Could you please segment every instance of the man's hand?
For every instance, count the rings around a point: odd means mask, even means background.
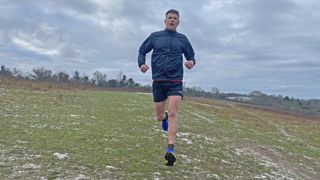
[[[147,70],[148,72],[149,66],[145,64],[143,65],[141,65],[140,69],[142,73],[145,73]]]
[[[191,60],[187,60],[185,63],[185,67],[189,69],[192,69],[194,66],[194,62]]]

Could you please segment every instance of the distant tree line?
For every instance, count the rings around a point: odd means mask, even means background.
[[[85,74],[81,75],[79,71],[74,71],[74,75],[70,75],[63,71],[58,72],[54,73],[50,70],[43,67],[39,67],[33,68],[32,72],[25,75],[20,71],[18,69],[14,68],[11,70],[3,65],[2,64],[0,71],[0,77],[12,78],[17,79],[24,79],[28,80],[45,81],[63,83],[76,84],[91,85],[99,87],[123,88],[131,88],[142,89],[147,90],[152,88],[147,85],[145,86],[141,85],[133,80],[133,78],[129,78],[121,72],[119,74],[119,79],[107,79],[107,75],[99,71],[95,71],[92,78]]]
[[[320,99],[307,100],[291,98],[287,96],[283,97],[282,95],[267,95],[259,91],[252,91],[249,95],[236,93],[221,93],[218,88],[214,87],[209,91],[202,90],[200,87],[191,87],[184,87],[184,96],[201,97],[213,99],[219,99],[223,100],[234,101],[266,107],[278,110],[320,117]],[[141,85],[133,80],[133,78],[129,78],[122,72],[119,73],[119,79],[107,79],[107,75],[99,71],[94,71],[92,78],[84,74],[82,76],[79,71],[74,71],[73,75],[70,75],[63,71],[55,73],[43,67],[37,67],[33,69],[31,74],[25,75],[22,72],[15,68],[11,70],[2,65],[0,72],[0,78],[2,77],[18,79],[23,79],[39,81],[45,81],[61,83],[89,85],[104,88],[121,88],[151,91],[151,85]]]
[[[320,99],[315,99],[307,100],[279,95],[268,95],[256,90],[248,94],[230,93],[221,93],[217,87],[213,87],[210,92],[202,90],[200,87],[187,87],[183,89],[186,96],[199,97],[224,100],[231,101],[239,102],[249,104],[266,107],[275,110],[298,114],[311,116],[316,117],[320,117]]]
[[[248,103],[263,106],[270,107],[277,110],[280,110],[288,112],[292,112],[300,114],[305,114],[317,117],[320,117],[320,100],[318,99],[305,100],[286,96],[278,95],[279,96],[273,95],[267,95],[258,91],[254,91],[250,93],[248,97],[250,98],[248,102]]]

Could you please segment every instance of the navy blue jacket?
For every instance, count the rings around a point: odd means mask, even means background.
[[[140,67],[145,64],[146,54],[152,50],[153,50],[151,59],[152,77],[153,81],[181,80],[183,80],[183,60],[182,53],[187,60],[192,60],[195,65],[194,53],[193,49],[189,41],[186,36],[177,32],[166,29],[164,30],[152,33],[143,43],[139,48],[138,65]]]

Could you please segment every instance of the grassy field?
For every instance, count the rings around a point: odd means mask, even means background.
[[[177,161],[174,167],[165,167],[164,156],[166,145],[166,135],[161,130],[161,125],[155,121],[151,94],[88,90],[78,90],[74,89],[62,90],[24,86],[18,86],[0,83],[0,179],[151,179],[320,179],[320,120],[292,116],[235,103],[211,100],[186,98],[182,103],[179,116],[180,124],[176,147]]]

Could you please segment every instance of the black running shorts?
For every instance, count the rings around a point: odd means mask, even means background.
[[[167,99],[168,96],[181,96],[182,99],[183,97],[183,89],[182,82],[177,82],[165,81],[161,82],[155,81],[153,83],[153,94],[154,102],[161,102]]]

